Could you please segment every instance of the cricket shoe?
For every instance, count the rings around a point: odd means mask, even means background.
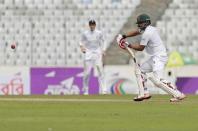
[[[170,102],[179,102],[180,100],[178,98],[174,97],[170,99]]]
[[[145,96],[138,96],[133,99],[135,101],[141,101],[150,99],[152,96],[148,94],[143,95]]]
[[[82,91],[83,91],[83,95],[89,95],[88,90],[88,88],[83,88]]]
[[[102,95],[107,95],[107,90],[105,89],[104,88],[101,92]]]
[[[88,92],[84,92],[83,95],[89,95],[89,93]]]
[[[182,95],[179,97],[174,97],[170,99],[170,102],[178,102],[186,98],[186,94],[185,96],[182,92]]]
[[[152,96],[149,94],[145,94],[144,96],[144,100],[147,100],[151,98]]]
[[[177,99],[182,100],[186,98],[186,95],[182,93],[180,97]]]

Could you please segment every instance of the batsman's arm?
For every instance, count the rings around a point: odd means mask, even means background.
[[[145,47],[145,45],[142,45],[138,43],[134,43],[136,44],[132,44],[128,45],[128,47],[133,49],[137,51],[143,51]]]
[[[151,34],[146,33],[148,34],[143,34],[142,37],[141,41],[140,42],[140,43],[131,44],[130,43],[129,48],[131,48],[138,51],[143,51],[145,47],[145,45],[146,47],[149,41],[150,35]]]
[[[149,41],[150,35],[151,34],[145,33],[147,34],[143,34],[141,39],[140,43],[131,44],[130,43],[129,48],[131,48],[138,51],[143,51],[145,47],[145,45],[146,47]]]
[[[137,29],[135,30],[134,30],[123,35],[122,34],[123,38],[124,38],[136,36],[141,34],[139,30]]]

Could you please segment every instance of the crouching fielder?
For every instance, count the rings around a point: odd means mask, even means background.
[[[89,89],[88,84],[89,86],[89,80],[90,74],[92,67],[96,67],[98,72],[99,78],[100,93],[105,94],[106,94],[106,90],[104,78],[103,67],[103,58],[105,54],[106,47],[104,41],[104,37],[101,31],[98,30],[94,28],[96,28],[96,24],[95,20],[90,20],[89,23],[89,28],[91,28],[83,33],[81,38],[80,45],[81,50],[84,54],[84,70],[83,87],[83,91],[84,95],[88,95]]]
[[[136,75],[138,83],[139,88],[139,92],[138,96],[134,98],[134,101],[140,101],[151,98],[151,97],[148,90],[147,89],[146,84],[147,78],[146,74],[152,72],[153,72],[153,77],[149,77],[148,79],[152,81],[154,85],[160,88],[172,96],[174,96],[169,100],[172,102],[178,101],[184,99],[185,95],[179,91],[169,82],[163,79],[163,72],[168,58],[165,46],[164,45],[156,28],[150,25],[151,23],[150,17],[146,14],[142,14],[137,17],[137,21],[138,29],[135,30],[124,35],[118,35],[118,36],[117,40],[119,45],[123,50],[127,46],[137,51],[142,51],[146,48],[146,52],[150,55],[150,58],[145,62],[139,66],[140,70],[140,72],[136,71]],[[140,43],[130,44],[124,40],[125,38],[129,37],[138,36],[136,35],[141,35],[141,39]]]

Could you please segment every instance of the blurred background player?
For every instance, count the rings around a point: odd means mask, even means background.
[[[99,78],[98,76],[99,81],[100,93],[102,94],[106,94],[106,90],[104,78],[103,65],[103,58],[105,54],[105,46],[104,37],[101,31],[97,30],[96,27],[96,22],[93,18],[92,20],[89,20],[89,27],[90,29],[84,32],[81,37],[80,46],[81,51],[84,53],[84,70],[83,87],[83,91],[84,95],[88,95],[89,93],[89,78],[92,67],[94,67],[95,66],[98,72]]]
[[[151,23],[150,17],[146,14],[142,14],[137,17],[137,21],[136,24],[138,25],[138,29],[135,30],[130,32],[125,35],[121,35],[117,36],[120,37],[120,41],[119,46],[124,49],[125,48],[122,44],[124,39],[128,37],[133,37],[139,35],[141,35],[141,39],[140,43],[133,44],[128,44],[128,41],[124,43],[129,45],[126,46],[138,51],[143,51],[145,48],[146,52],[150,55],[150,57],[147,61],[140,65],[140,67],[141,73],[140,74],[136,72],[136,76],[140,76],[141,75],[141,77],[137,77],[140,82],[142,84],[139,88],[139,95],[133,99],[135,100],[133,101],[142,101],[142,100],[151,98],[148,91],[146,86],[145,86],[147,79],[146,73],[154,72],[153,73],[154,77],[150,77],[149,79],[158,87],[162,89],[174,97],[169,100],[173,102],[181,100],[185,98],[185,95],[179,91],[177,89],[174,85],[167,81],[163,79],[163,75],[165,66],[167,62],[168,58],[167,52],[165,47],[156,28],[150,25]]]

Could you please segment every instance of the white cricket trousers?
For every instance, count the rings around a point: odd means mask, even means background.
[[[140,65],[140,69],[142,73],[142,77],[143,81],[142,79],[144,86],[144,92],[145,94],[149,93],[147,87],[147,78],[146,73],[150,73],[153,72],[154,77],[160,80],[161,79],[163,79],[164,70],[167,62],[168,58],[167,56],[153,56],[151,57],[143,63]]]
[[[91,70],[92,68],[96,68],[98,73],[99,90],[100,94],[101,93],[107,89],[105,87],[104,74],[102,53],[94,52],[90,53],[89,51],[88,57],[85,57],[84,62],[84,73],[83,84],[83,88],[84,90],[88,90],[89,88],[89,81]],[[86,53],[85,55],[87,55]]]

